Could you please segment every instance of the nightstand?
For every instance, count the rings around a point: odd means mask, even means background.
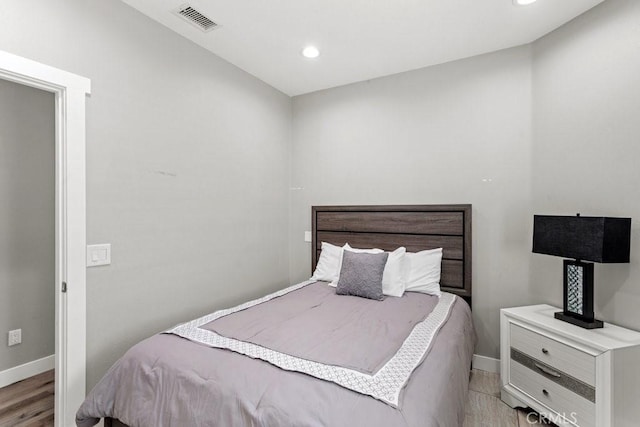
[[[635,427],[640,425],[640,333],[606,323],[604,328],[589,330],[555,319],[554,313],[562,310],[548,305],[531,306],[503,309],[500,313],[501,359],[501,399],[511,407],[528,406],[558,425],[589,427]]]

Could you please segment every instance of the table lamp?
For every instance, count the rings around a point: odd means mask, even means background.
[[[563,289],[563,311],[555,313],[555,318],[589,329],[602,328],[603,322],[594,318],[594,262],[605,263],[628,263],[630,254],[630,242],[631,218],[598,217],[577,216],[564,216],[534,215],[533,252],[569,258],[564,260]]]

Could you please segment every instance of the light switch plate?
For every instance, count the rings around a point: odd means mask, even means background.
[[[304,241],[307,242],[311,242],[312,240],[312,238],[311,231],[305,231],[304,236]]]
[[[105,265],[109,265],[111,262],[111,244],[98,244],[96,245],[88,245],[86,253],[87,255],[87,267],[91,267]]]

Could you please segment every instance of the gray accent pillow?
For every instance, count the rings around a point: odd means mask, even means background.
[[[376,300],[382,300],[384,297],[382,289],[382,279],[384,270],[388,257],[388,253],[373,254],[367,253],[357,253],[346,250],[343,251],[342,265],[336,291],[337,295],[351,295]]]

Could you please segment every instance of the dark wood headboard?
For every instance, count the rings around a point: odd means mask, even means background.
[[[312,213],[312,260],[312,273],[315,269],[321,250],[321,241],[341,246],[347,243],[354,247],[368,248],[376,247],[390,252],[403,245],[410,252],[443,247],[443,254],[441,280],[441,290],[462,296],[471,306],[472,286],[472,265],[471,204],[456,204],[454,205],[416,205],[328,206],[312,206]]]

